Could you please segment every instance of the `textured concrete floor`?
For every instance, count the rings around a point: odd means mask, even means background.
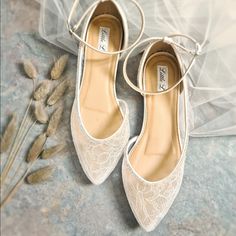
[[[70,92],[65,101],[66,109],[60,131],[48,144],[63,142],[68,144],[68,152],[53,160],[37,164],[36,168],[47,163],[51,163],[58,167],[52,181],[36,186],[31,186],[24,184],[20,190],[13,199],[1,212],[1,235],[6,236],[55,236],[66,235],[70,236],[85,235],[145,235],[144,231],[139,227],[128,205],[123,189],[120,172],[120,163],[105,183],[100,186],[91,185],[84,174],[77,159],[71,139],[69,124],[69,114],[74,94]],[[159,235],[163,236],[176,235],[186,236],[193,235],[207,236],[220,235],[232,236],[236,234],[236,137],[221,137],[219,138],[199,138],[191,139],[187,153],[188,157],[185,170],[185,175],[181,191],[168,214],[156,230],[148,235]],[[19,62],[23,59],[30,58],[37,65],[41,75],[40,80],[47,76],[49,66],[55,57],[64,53],[41,39],[37,32],[38,6],[33,0],[3,0],[1,12],[3,27],[1,37],[2,48],[1,61],[1,127],[5,126],[9,114],[14,111],[22,117],[30,91],[30,81],[25,79],[19,68]],[[129,89],[121,78],[121,73],[118,74],[118,94],[127,100],[129,105],[132,136],[139,133],[142,117],[141,97]],[[76,58],[71,56],[68,70],[74,75],[76,71]],[[30,135],[27,144],[41,131],[42,127],[38,126]],[[26,144],[19,156],[24,156],[27,148]]]

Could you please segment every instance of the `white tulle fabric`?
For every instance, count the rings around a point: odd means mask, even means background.
[[[234,64],[236,56],[236,1],[232,0],[226,0],[222,1],[216,0],[155,0],[151,1],[143,0],[137,0],[143,8],[146,18],[145,37],[150,37],[155,36],[161,37],[172,34],[181,33],[194,37],[201,44],[203,49],[188,77],[189,81],[189,96],[191,116],[190,121],[191,126],[190,135],[199,137],[229,135],[236,135],[236,68]],[[77,44],[71,37],[68,32],[66,25],[67,18],[73,2],[73,0],[35,0],[41,3],[41,14],[40,18],[39,31],[42,37],[48,41],[68,51],[77,55]],[[117,0],[121,5],[128,16],[129,40],[130,44],[134,41],[138,34],[141,22],[139,13],[133,4],[127,0]],[[95,0],[82,0],[78,8],[78,18],[82,13]],[[188,42],[179,40],[183,45],[189,47]]]
[[[200,137],[226,135],[236,135],[236,68],[234,65],[234,59],[236,56],[236,1],[232,0],[219,1],[217,0],[161,0],[149,1],[141,0],[143,9],[146,16],[146,28],[145,32],[147,36],[163,36],[177,32],[190,35],[196,39],[201,44],[202,48],[201,54],[197,59],[194,66],[188,75],[189,85],[189,99],[192,113],[190,123],[191,126],[190,135]],[[132,21],[138,28],[138,25],[134,19],[139,17],[134,15]],[[183,45],[188,46],[187,42],[180,41]]]
[[[127,144],[130,135],[129,120],[129,114],[127,104],[123,101],[119,99],[119,104],[124,118],[122,124],[118,130],[114,134],[108,138],[104,139],[95,139],[89,135],[83,125],[82,120],[80,114],[78,110],[78,105],[76,101],[73,106],[72,114],[72,118],[73,122],[71,124],[72,135],[77,154],[80,161],[82,167],[87,176],[93,184],[97,185],[103,183],[110,174],[114,169],[123,154],[124,149]]]

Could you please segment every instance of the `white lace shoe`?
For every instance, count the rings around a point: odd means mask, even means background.
[[[125,60],[124,65],[124,78],[130,86],[144,96],[144,114],[142,131],[139,137],[131,139],[125,153],[122,169],[123,182],[128,201],[135,216],[140,225],[148,232],[154,230],[167,213],[178,193],[182,182],[188,139],[187,104],[187,89],[185,77],[192,66],[200,48],[196,46],[196,51],[189,50],[177,43],[171,38],[158,38],[150,39],[151,42],[144,52],[140,64],[138,78],[138,86],[134,85],[129,79],[126,73],[127,60],[135,48],[131,51]],[[179,56],[182,51],[192,54],[192,59],[186,71]],[[184,36],[191,40],[198,45],[194,39]],[[133,147],[129,150],[132,145]]]
[[[92,183],[98,185],[105,181],[117,164],[122,155],[129,138],[130,133],[128,116],[129,114],[127,105],[124,101],[117,99],[115,85],[118,64],[121,53],[131,48],[127,46],[128,36],[128,29],[126,19],[122,10],[118,3],[114,0],[100,0],[91,5],[80,19],[79,22],[72,27],[72,19],[78,5],[78,1],[76,0],[72,8],[68,21],[68,27],[70,32],[80,43],[78,55],[76,94],[71,115],[71,128],[73,140],[82,168]],[[78,36],[78,31],[83,21],[82,36]],[[136,44],[142,35],[144,26],[143,24],[139,36],[135,43]],[[142,18],[143,14],[137,2],[132,0],[140,10]]]

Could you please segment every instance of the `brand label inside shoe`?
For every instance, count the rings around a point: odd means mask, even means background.
[[[158,92],[163,91],[168,89],[168,67],[166,66],[162,66],[158,65],[157,70],[157,75],[158,81],[157,86],[158,86],[157,90]]]
[[[98,48],[100,51],[108,51],[109,43],[110,32],[110,28],[106,27],[100,27],[99,33],[99,37]]]

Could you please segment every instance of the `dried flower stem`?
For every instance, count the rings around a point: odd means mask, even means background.
[[[5,165],[1,174],[1,185],[5,183],[4,182],[8,174],[10,169],[14,162],[17,154],[17,150],[18,150],[22,143],[23,138],[25,135],[25,131],[24,131],[27,127],[28,126],[27,119],[27,110],[25,114],[25,115],[22,121],[19,129],[16,136],[14,143],[12,147],[6,163],[5,164]]]
[[[24,69],[26,74],[33,82],[33,93],[27,107],[19,128],[15,137],[14,141],[0,177],[0,187],[2,192],[2,186],[6,180],[11,179],[10,180],[7,193],[3,200],[0,204],[0,208],[4,206],[14,195],[20,187],[28,174],[30,170],[38,158],[48,137],[54,134],[56,131],[62,115],[63,108],[61,107],[55,110],[50,118],[46,133],[39,136],[34,142],[28,154],[27,161],[29,162],[26,167],[26,169],[23,174],[19,174],[20,178],[18,180],[18,174],[21,170],[24,160],[18,164],[15,172],[12,178],[7,178],[10,171],[15,161],[20,150],[26,139],[29,132],[34,126],[38,120],[42,123],[47,123],[47,115],[44,110],[38,108],[45,108],[43,107],[39,107],[35,110],[35,114],[37,119],[29,117],[29,112],[34,98],[37,101],[45,98],[50,90],[47,82],[41,84],[36,93],[35,84],[38,74],[36,69],[33,64],[29,61],[24,61]],[[51,72],[51,79],[55,80],[59,79],[64,71],[68,61],[69,55],[62,55],[54,64],[54,66]],[[51,169],[44,168],[33,173],[28,176],[28,182],[34,183],[45,180],[51,175]],[[56,148],[54,149],[49,149],[54,153],[47,152],[45,155],[47,158],[60,151],[60,150]],[[60,90],[59,98],[63,96],[66,89]],[[54,105],[59,99],[57,98],[52,101],[53,104],[48,105]],[[64,87],[68,87],[67,82],[63,82],[67,85]],[[15,177],[17,177],[15,182]]]
[[[25,178],[34,164],[35,162],[35,161],[33,162],[29,165],[24,173],[21,177],[16,183],[13,187],[9,192],[7,195],[0,204],[0,208],[2,208],[15,194],[19,188],[22,184]]]
[[[24,134],[23,139],[19,143],[16,149],[16,150],[11,157],[11,161],[7,167],[4,166],[4,171],[6,172],[2,172],[1,177],[1,186],[3,186],[3,184],[4,184],[8,174],[10,171],[13,165],[20,150],[20,149],[24,144],[26,140],[27,136],[30,131],[34,126],[36,123],[35,121],[27,130]],[[20,163],[12,179],[14,179],[15,176],[20,169],[20,165],[21,165]],[[3,174],[6,173],[5,175]]]
[[[8,151],[8,150],[11,145],[15,134],[16,128],[16,114],[13,114],[2,136],[1,135],[0,149],[0,153],[4,153],[4,152]]]
[[[8,174],[17,157],[17,153],[19,152],[20,148],[24,142],[26,137],[32,126],[27,130],[26,122],[31,105],[32,105],[33,99],[31,98],[29,103],[27,107],[22,121],[19,128],[13,144],[9,155],[6,163],[4,167],[3,168],[0,178],[0,183],[1,187],[3,185]],[[35,80],[31,80],[33,81],[33,91],[35,91]],[[26,134],[24,131],[26,128]]]
[[[19,151],[21,146],[23,146],[26,140],[26,138],[31,129],[33,128],[36,123],[36,121],[34,121],[34,122],[29,128],[26,133],[25,133],[23,142],[19,145],[16,155],[16,157]],[[13,176],[9,182],[12,182],[14,179],[18,174],[21,169],[22,166],[24,162],[24,159],[23,161],[19,163]]]

